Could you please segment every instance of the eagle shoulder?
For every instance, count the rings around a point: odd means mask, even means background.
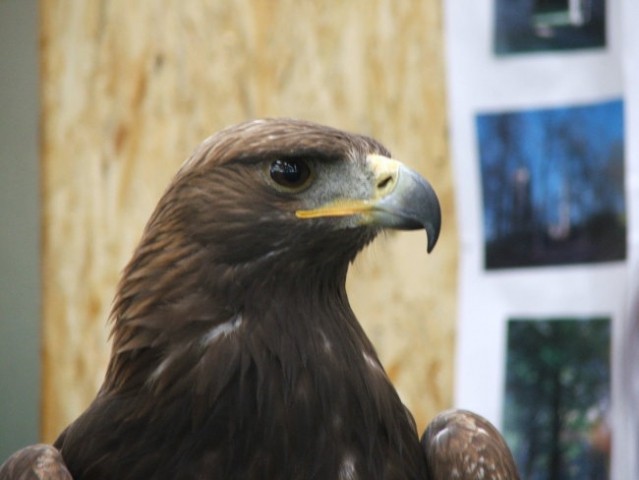
[[[54,446],[43,444],[37,444],[25,447],[11,455],[0,467],[0,480],[73,480],[65,464],[59,451]]]
[[[421,443],[426,455],[430,479],[436,480],[445,479],[466,480],[519,480],[519,476],[513,456],[502,435],[488,420],[473,412],[453,409],[442,412],[430,423],[422,437]]]

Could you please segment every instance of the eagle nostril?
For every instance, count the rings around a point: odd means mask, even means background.
[[[387,175],[380,180],[378,181],[377,186],[378,191],[382,191],[388,187],[391,183],[393,179],[393,175]]]

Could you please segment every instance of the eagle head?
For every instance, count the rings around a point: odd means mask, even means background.
[[[184,165],[158,207],[157,213],[150,223],[150,231],[158,224],[181,222],[179,227],[213,252],[217,260],[236,265],[263,260],[272,264],[281,251],[312,261],[323,245],[332,248],[334,256],[347,252],[352,255],[384,228],[407,229],[425,228],[428,236],[428,252],[436,244],[441,220],[439,203],[431,185],[417,173],[390,157],[386,148],[373,139],[308,122],[285,119],[255,120],[228,128],[207,139]],[[184,210],[178,212],[170,207],[178,205]]]

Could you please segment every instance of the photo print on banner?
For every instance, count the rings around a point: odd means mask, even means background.
[[[537,479],[607,479],[612,440],[610,414],[611,400],[610,349],[611,339],[610,318],[513,318],[508,322],[506,384],[503,412],[503,432],[517,462],[522,478]]]
[[[568,50],[604,47],[606,42],[606,10],[604,0],[495,0],[495,11],[494,50],[497,56],[531,52]]]
[[[624,133],[623,104],[620,99],[590,105],[509,112],[481,114],[476,117],[483,205],[485,269],[492,269],[604,262],[623,260],[626,256],[626,207],[624,187]]]

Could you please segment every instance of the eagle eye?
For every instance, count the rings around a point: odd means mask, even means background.
[[[283,187],[291,189],[298,189],[304,186],[311,175],[311,171],[307,163],[300,159],[275,159],[270,166],[270,176],[274,182]]]

